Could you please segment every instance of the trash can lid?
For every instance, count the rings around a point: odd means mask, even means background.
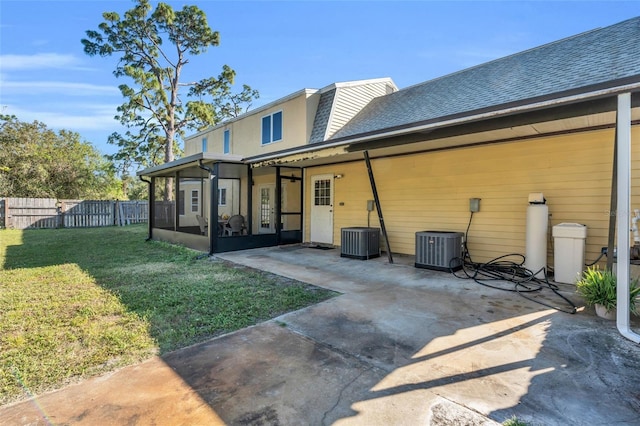
[[[586,239],[587,235],[587,229],[586,225],[575,223],[560,223],[560,224],[553,226],[552,233],[553,237],[567,238]]]

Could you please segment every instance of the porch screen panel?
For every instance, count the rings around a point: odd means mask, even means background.
[[[240,179],[219,178],[218,183],[218,215],[221,217],[228,217],[242,213],[240,210],[240,200],[241,196],[240,191]]]
[[[178,200],[178,214],[180,215],[184,215],[185,213],[185,193],[184,189],[179,191]]]
[[[171,199],[171,197],[166,197],[164,192],[167,179],[167,178],[161,177],[156,178],[155,187],[156,191],[154,195],[154,209],[153,226],[157,228],[169,229],[173,229],[175,221],[176,209],[176,201]]]
[[[271,215],[270,198],[271,196],[269,188],[262,188],[260,196],[260,227],[264,229],[269,229],[271,225]]]
[[[281,229],[284,231],[290,231],[295,230],[300,231],[302,227],[302,183],[301,179],[293,179],[293,174],[291,178],[283,178],[281,188],[281,212],[282,216]]]

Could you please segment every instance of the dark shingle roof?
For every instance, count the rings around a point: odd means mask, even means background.
[[[335,88],[321,94],[309,142],[314,143],[323,141],[329,121],[332,106],[336,91]]]
[[[640,16],[611,26],[587,32],[416,85],[375,99],[330,139],[335,140],[379,131],[395,129],[469,113],[532,100],[583,88],[587,91],[588,87],[630,77],[640,77]]]

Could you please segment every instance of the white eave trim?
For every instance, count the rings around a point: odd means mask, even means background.
[[[359,137],[355,137],[331,143],[323,143],[308,145],[295,150],[285,152],[275,152],[258,156],[245,158],[245,161],[250,163],[266,161],[288,156],[321,150],[340,146],[398,136],[460,124],[494,118],[501,116],[530,111],[543,108],[562,105],[625,92],[630,92],[640,89],[640,83],[634,83],[632,84],[605,89],[528,104],[448,120],[383,132],[373,134]]]
[[[394,89],[394,91],[398,91],[398,87],[396,85],[390,77],[381,77],[383,78],[378,78],[363,80],[358,80],[342,82],[336,82],[324,87],[318,91],[321,93],[324,93],[331,90],[335,88],[354,87],[360,86],[380,83],[384,83]]]

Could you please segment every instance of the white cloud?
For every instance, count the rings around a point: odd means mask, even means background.
[[[18,106],[10,104],[0,109],[3,114],[14,115],[21,121],[26,122],[38,121],[44,123],[48,128],[56,131],[64,129],[78,133],[83,140],[90,141],[100,152],[110,154],[115,153],[118,149],[113,145],[108,145],[107,140],[109,135],[115,132],[123,134],[127,131],[113,118],[116,113],[116,105],[95,103],[70,104],[62,103],[54,110],[50,109],[48,105],[41,105],[31,108]],[[71,110],[72,107],[81,109]]]
[[[88,83],[78,83],[55,81],[12,81],[0,80],[0,85],[4,94],[17,94],[26,95],[31,94],[36,95],[40,95],[44,93],[59,93],[68,96],[83,96],[106,95],[120,95],[119,89],[114,86],[97,85]]]
[[[121,126],[114,118],[116,111],[116,106],[107,104],[85,104],[82,113],[74,112],[69,112],[63,105],[59,109],[60,112],[49,110],[41,111],[33,109],[26,109],[13,105],[7,105],[3,107],[3,114],[14,115],[21,121],[26,122],[31,122],[36,120],[44,123],[49,127],[55,129],[66,129],[78,132],[88,130],[94,131],[99,130],[115,131],[119,130]]]
[[[27,55],[16,55],[14,54],[0,55],[0,61],[3,70],[21,70],[55,68],[64,68],[75,67],[80,62],[78,58],[73,55],[68,54],[46,53],[39,53],[41,54]]]

